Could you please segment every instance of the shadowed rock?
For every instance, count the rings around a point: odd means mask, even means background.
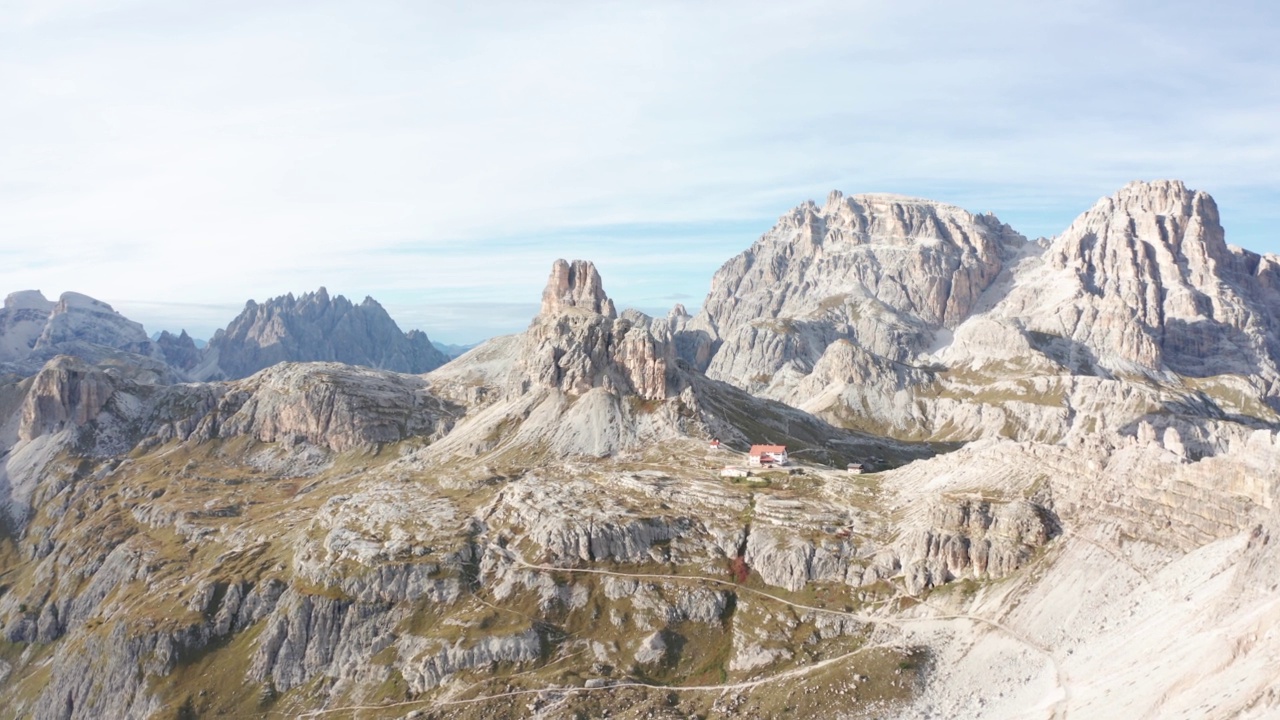
[[[243,378],[279,362],[331,361],[414,374],[427,372],[447,362],[447,358],[432,345],[426,334],[419,331],[403,333],[380,304],[368,297],[357,306],[341,295],[331,298],[324,287],[295,299],[292,294],[271,299],[261,305],[250,299],[242,313],[223,330],[219,330],[208,345],[206,365],[197,374],[204,378]]]

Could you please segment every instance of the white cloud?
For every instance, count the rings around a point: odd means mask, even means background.
[[[425,309],[487,297],[498,314],[535,301],[551,257],[578,255],[598,260],[607,284],[644,302],[674,293],[702,296],[712,270],[767,229],[770,218],[831,188],[926,195],[997,213],[1028,234],[1052,234],[1098,197],[1137,177],[1178,177],[1219,197],[1232,242],[1263,250],[1280,249],[1267,226],[1280,182],[1280,142],[1273,125],[1280,106],[1280,52],[1272,42],[1278,12],[1246,3],[901,3],[371,3],[288,2],[195,4],[46,1],[19,3],[0,23],[0,219],[0,288],[67,288],[103,297],[238,307],[243,300],[318,287]],[[680,224],[728,220],[734,234],[683,233]],[[642,237],[614,231],[629,223],[671,224]],[[409,258],[381,251],[408,246],[418,251]]]

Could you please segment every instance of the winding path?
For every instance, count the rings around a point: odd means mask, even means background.
[[[1050,649],[1000,621],[965,613],[950,613],[916,596],[900,595],[893,599],[908,598],[941,614],[915,618],[892,618],[814,606],[789,600],[765,591],[745,587],[731,581],[702,575],[675,575],[655,573],[634,573],[588,568],[566,568],[528,562],[510,550],[490,543],[488,549],[518,566],[531,571],[598,575],[630,579],[703,583],[729,587],[738,593],[750,594],[799,610],[845,617],[869,624],[902,627],[909,624],[945,620],[965,620],[991,627],[1046,657],[1054,667],[1058,688],[1063,694],[1053,710],[1053,717],[1065,719],[1070,695],[1066,673]],[[749,689],[805,676],[874,649],[896,647],[896,643],[880,643],[862,647],[844,654],[761,678],[735,683],[688,686],[661,685],[632,680],[614,682],[594,687],[579,686],[516,690],[456,700],[424,699],[377,705],[347,706],[311,711],[295,715],[300,718],[316,718],[335,713],[413,707],[441,708],[484,703],[507,698],[550,693],[579,694],[630,688],[654,689],[681,692],[726,692]],[[468,690],[486,681],[468,686]],[[496,609],[506,610],[485,602]]]

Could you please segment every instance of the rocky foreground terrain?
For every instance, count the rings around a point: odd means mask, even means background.
[[[338,717],[1259,718],[1280,716],[1280,509],[1280,260],[1227,245],[1212,198],[1175,182],[1135,183],[1093,206],[1056,239],[1030,241],[993,217],[909,197],[832,194],[824,205],[803,204],[718,272],[700,312],[655,317],[615,307],[592,263],[558,261],[527,331],[491,340],[443,366],[424,336],[402,334],[371,299],[358,306],[322,293],[251,306],[201,353],[185,335],[149,341],[140,327],[83,295],[11,294],[0,314],[0,484],[0,718]],[[787,444],[794,466],[722,477],[762,442]],[[305,350],[331,361],[292,363]]]

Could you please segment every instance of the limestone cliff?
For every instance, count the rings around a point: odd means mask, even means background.
[[[32,440],[44,434],[83,426],[95,420],[115,391],[115,384],[102,370],[70,356],[59,356],[46,365],[35,377],[22,408],[19,435],[20,440]]]
[[[787,214],[749,249],[729,261],[716,273],[697,324],[723,343],[706,370],[710,376],[738,383],[768,384],[766,378],[785,366],[810,369],[827,344],[839,338],[850,339],[891,360],[905,361],[929,345],[937,329],[954,327],[964,320],[1003,267],[1003,258],[1026,241],[992,216],[976,216],[953,206],[898,196],[862,195],[847,197],[834,191],[821,208],[810,201]]]
[[[687,360],[705,360],[708,375],[858,428],[910,438],[963,439],[994,436],[1053,439],[1118,421],[1135,422],[1160,407],[1245,417],[1261,426],[1280,422],[1280,340],[1274,308],[1279,304],[1275,259],[1227,246],[1213,199],[1174,180],[1131,184],[1087,210],[1056,240],[1029,243],[991,216],[973,216],[957,208],[895,197],[832,195],[821,209],[809,202],[782,218],[776,227],[717,273],[701,314],[680,324],[675,343]]]
[[[1017,287],[993,310],[993,314],[1021,323],[1026,329],[1068,339],[1090,349],[1104,366],[1174,372],[1197,377],[1227,374],[1254,375],[1270,383],[1276,382],[1280,343],[1269,302],[1274,299],[1267,275],[1271,262],[1226,244],[1216,204],[1206,192],[1189,190],[1179,181],[1163,181],[1131,184],[1082,214],[1044,253],[1041,269],[1023,274]]]
[[[55,305],[49,301],[37,289],[12,293],[5,298],[4,307],[0,311],[0,362],[11,362],[24,359],[30,354],[41,334]]]

